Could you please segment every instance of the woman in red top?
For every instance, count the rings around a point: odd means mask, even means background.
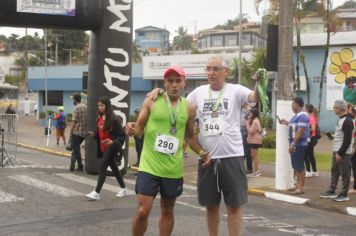
[[[121,188],[116,196],[119,197],[124,197],[127,191],[121,173],[118,168],[116,163],[116,159],[118,155],[122,154],[122,146],[125,140],[125,133],[124,133],[120,122],[113,112],[113,111],[109,97],[101,97],[98,102],[98,112],[99,114],[97,122],[97,132],[87,132],[97,140],[98,150],[97,156],[101,159],[101,163],[100,167],[98,180],[97,185],[95,190],[85,196],[92,200],[100,200],[100,192],[106,178],[107,167],[109,166],[114,174]]]

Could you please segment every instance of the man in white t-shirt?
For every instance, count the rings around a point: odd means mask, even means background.
[[[200,159],[198,170],[198,197],[199,203],[207,208],[207,220],[209,235],[218,235],[221,196],[223,196],[227,208],[228,218],[228,228],[231,235],[239,235],[242,219],[242,210],[241,206],[247,202],[247,181],[244,164],[244,152],[240,127],[241,107],[246,103],[253,106],[258,99],[257,89],[252,91],[240,85],[227,83],[226,84],[225,80],[229,73],[229,69],[223,58],[219,56],[213,56],[208,59],[205,70],[209,84],[198,87],[188,95],[187,100],[194,104],[197,110],[197,117],[199,120],[199,128],[200,132],[198,138],[199,142],[203,148],[200,153],[208,152],[211,160],[204,162]],[[154,100],[160,90],[156,89],[150,95]]]

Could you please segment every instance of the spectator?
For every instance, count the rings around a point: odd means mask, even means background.
[[[305,153],[307,148],[309,136],[309,123],[308,114],[303,111],[304,102],[302,98],[297,97],[293,99],[292,105],[292,109],[295,114],[289,122],[283,119],[281,123],[289,126],[289,140],[290,144],[289,151],[291,155],[292,166],[294,170],[297,179],[297,183],[295,188],[289,189],[291,192],[291,194],[304,194],[305,172],[305,168],[304,163]]]
[[[336,100],[334,103],[333,109],[335,113],[339,118],[339,120],[336,126],[334,135],[333,140],[333,152],[331,174],[331,183],[328,191],[320,194],[320,198],[328,198],[333,199],[338,202],[345,201],[349,200],[348,193],[350,181],[350,172],[351,166],[350,159],[353,153],[353,141],[354,123],[353,119],[347,116],[347,105],[345,101],[341,100]],[[342,189],[339,195],[336,194],[336,189],[340,175],[342,179]]]
[[[73,112],[73,119],[72,117],[73,123],[70,131],[71,139],[71,144],[73,149],[72,152],[71,158],[70,171],[74,171],[75,167],[75,163],[78,162],[78,169],[79,171],[83,171],[83,166],[82,162],[80,146],[83,141],[85,136],[87,132],[86,123],[87,109],[86,105],[81,103],[81,95],[77,93],[75,93],[72,97],[74,105],[75,105]]]
[[[356,132],[354,132],[353,137],[354,141],[353,145],[354,151],[354,153],[351,159],[352,173],[354,182],[353,183],[353,188],[349,190],[349,193],[356,193],[356,156],[355,147],[356,141],[355,143],[356,136]],[[356,128],[356,106],[352,106],[351,112],[354,118],[354,125]]]
[[[259,117],[259,112],[256,108],[252,108],[247,118],[246,125],[248,134],[247,141],[248,144],[253,165],[253,173],[249,176],[256,177],[261,176],[261,173],[259,169],[259,165],[258,150],[262,143],[262,139],[261,135],[262,131],[262,126]]]
[[[306,111],[308,114],[310,129],[310,138],[306,152],[305,159],[306,172],[305,177],[309,178],[310,177],[314,176],[318,176],[317,168],[316,165],[316,161],[314,152],[314,148],[317,144],[318,141],[316,129],[317,125],[317,121],[315,116],[314,113],[314,109],[313,105],[309,104],[308,103],[305,107]],[[311,173],[310,164],[312,167],[312,171]]]
[[[354,85],[356,82],[356,77],[348,77],[345,82],[345,86],[343,90],[343,99],[348,103],[350,103],[354,105],[356,104],[356,92],[355,85]]]
[[[57,143],[55,144],[59,145],[60,136],[61,137],[62,137],[64,145],[66,145],[65,129],[66,127],[66,117],[64,113],[64,108],[63,106],[59,106],[58,109],[59,113],[55,115],[56,125],[56,139]]]

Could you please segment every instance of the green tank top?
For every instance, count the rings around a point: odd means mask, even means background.
[[[145,172],[159,177],[170,178],[179,178],[183,177],[183,156],[182,145],[184,140],[186,124],[188,120],[188,106],[186,98],[181,98],[181,102],[176,123],[177,133],[174,135],[170,133],[171,124],[168,105],[163,96],[159,96],[152,108],[147,121],[144,132],[144,143],[139,167],[139,171]],[[179,141],[178,149],[175,156],[155,151],[154,147],[157,134],[162,134],[176,137]]]

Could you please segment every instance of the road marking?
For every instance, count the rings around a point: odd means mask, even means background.
[[[352,207],[347,207],[346,210],[349,215],[351,215],[356,216],[356,208]]]
[[[30,177],[25,175],[12,175],[14,176],[9,176],[7,177],[18,182],[26,184],[45,191],[48,192],[65,197],[79,196],[83,196],[83,193],[78,192],[58,185],[52,184],[36,179]]]
[[[39,169],[69,169],[69,167],[67,166],[51,165],[20,165],[16,166],[12,166],[8,168],[15,168],[13,169],[22,168]]]
[[[92,186],[94,188],[95,185],[96,187],[97,181],[84,177],[80,176],[70,173],[58,173],[54,175],[57,176],[58,176],[63,178],[67,180],[73,181],[78,183]],[[104,183],[103,188],[104,190],[116,193],[118,192],[119,188],[120,187]],[[134,191],[127,189],[127,195],[136,195],[136,193]],[[125,183],[128,183],[128,181],[124,179]]]
[[[23,201],[24,199],[8,193],[6,193],[0,190],[0,203],[6,202],[10,202]]]
[[[305,204],[309,199],[292,196],[284,194],[277,193],[271,192],[265,192],[266,199],[267,198],[282,201],[290,203],[299,204]]]

